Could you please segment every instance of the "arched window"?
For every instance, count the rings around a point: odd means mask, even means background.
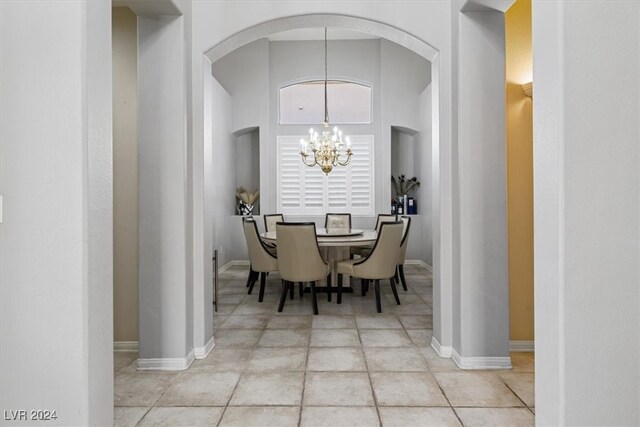
[[[279,124],[317,124],[322,122],[324,118],[324,80],[315,80],[298,83],[283,87],[279,90]],[[329,111],[331,124],[367,124],[372,122],[371,87],[361,84],[346,81],[330,80],[327,86]]]

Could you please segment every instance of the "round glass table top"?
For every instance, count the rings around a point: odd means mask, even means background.
[[[316,230],[316,235],[319,237],[346,237],[353,236],[362,235],[364,230],[360,229],[346,228],[338,228],[332,229],[320,228]]]
[[[344,229],[332,229],[328,231],[323,228],[319,228],[316,230],[318,245],[321,246],[365,246],[370,245],[375,242],[377,235],[376,230]],[[276,233],[274,230],[269,232],[261,233],[261,237],[268,241],[275,242],[277,241]]]

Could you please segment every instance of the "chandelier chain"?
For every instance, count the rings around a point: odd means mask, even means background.
[[[325,73],[324,80],[324,121],[321,133],[315,132],[312,127],[309,131],[309,137],[306,141],[303,137],[300,141],[301,148],[300,153],[303,163],[307,166],[312,167],[318,165],[326,175],[336,166],[346,166],[350,163],[353,153],[351,149],[351,143],[348,137],[345,138],[346,148],[343,144],[343,133],[336,127],[333,128],[333,134],[329,123],[328,102],[328,49],[327,26],[324,29],[324,69]],[[312,151],[311,155],[314,156],[308,162],[307,159],[309,157],[308,148]]]
[[[328,71],[327,60],[328,52],[327,43],[328,45],[327,38],[327,27],[325,27],[324,41],[325,59],[324,63],[325,69],[324,93],[325,115],[325,122],[329,122],[328,103],[328,94],[327,90],[328,78]]]

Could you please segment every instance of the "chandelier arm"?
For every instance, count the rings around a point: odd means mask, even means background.
[[[344,162],[339,162],[337,163],[341,166],[346,166],[350,164],[351,159],[351,155],[350,154]]]
[[[307,166],[312,167],[318,164],[317,160],[314,153],[314,157],[312,163],[308,163],[306,159],[307,159],[308,155],[303,155],[305,154],[300,153],[302,158],[302,162]]]

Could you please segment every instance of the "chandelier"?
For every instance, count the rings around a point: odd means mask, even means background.
[[[324,120],[322,132],[320,136],[312,127],[309,132],[309,138],[300,140],[301,148],[300,155],[304,164],[310,167],[319,166],[324,173],[328,175],[335,166],[346,166],[350,163],[352,155],[350,139],[346,136],[343,143],[343,133],[335,126],[332,134],[329,122],[327,85],[327,29],[325,26],[324,38],[325,68],[324,91]],[[313,156],[308,162],[307,158],[311,155],[307,152],[310,147]]]

